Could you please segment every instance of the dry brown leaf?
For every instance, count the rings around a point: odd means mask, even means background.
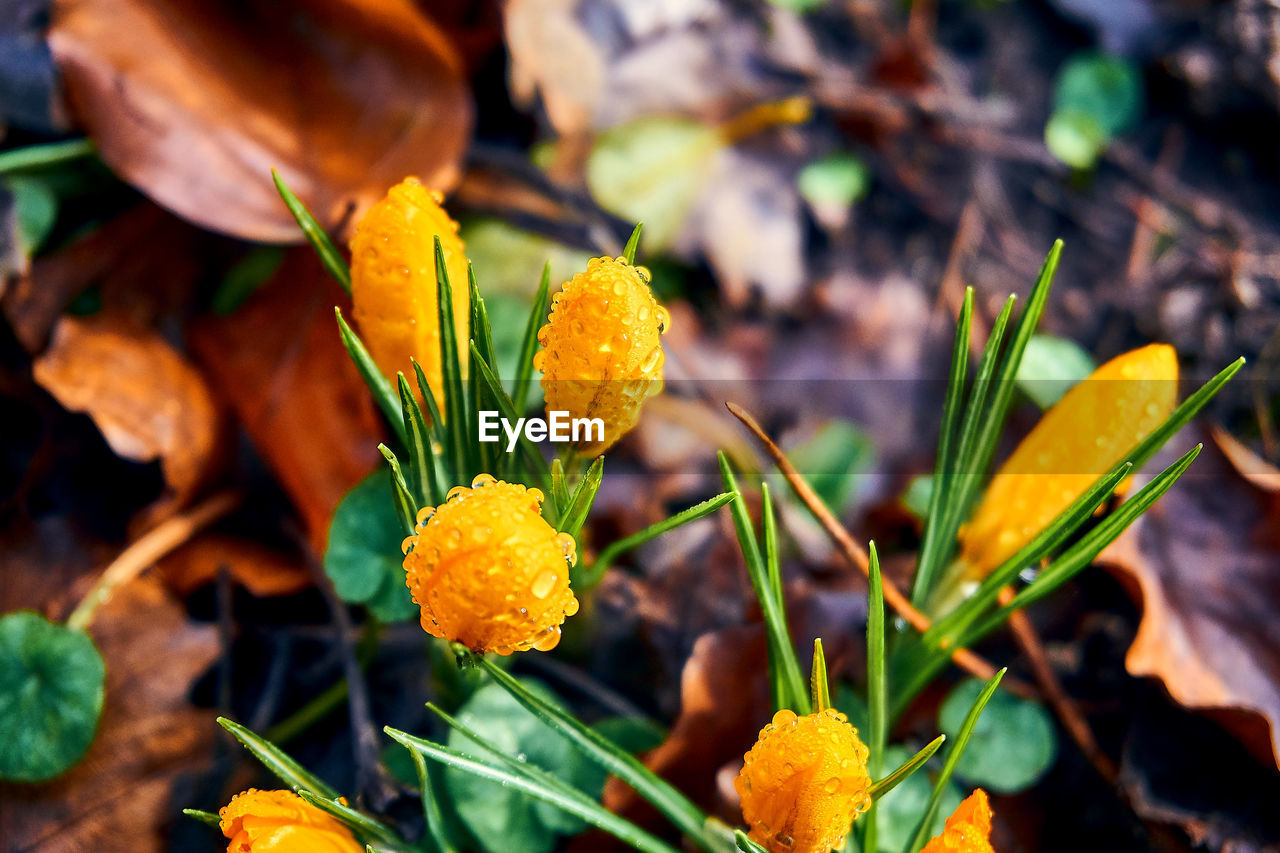
[[[1136,587],[1144,608],[1140,627],[1125,660],[1131,675],[1158,677],[1175,700],[1187,707],[1210,711],[1262,761],[1280,761],[1280,554],[1262,542],[1267,530],[1265,510],[1256,491],[1231,468],[1222,453],[1208,444],[1187,476],[1104,553],[1101,561]]]
[[[106,699],[98,734],[83,761],[59,780],[36,786],[0,786],[0,835],[8,849],[39,853],[80,853],[89,849],[103,853],[158,853],[169,848],[162,828],[175,820],[172,785],[180,775],[197,771],[214,729],[210,714],[189,707],[186,696],[193,681],[214,661],[218,648],[214,627],[194,625],[156,579],[144,577],[118,590],[98,613],[91,632],[106,662]]]
[[[297,226],[276,194],[269,171],[274,166],[322,222],[336,223],[380,198],[388,186],[413,173],[435,188],[452,186],[471,131],[472,110],[459,58],[440,30],[409,0],[284,0],[274,3],[228,4],[214,0],[58,0],[49,39],[76,117],[93,139],[108,165],[160,204],[201,225],[247,239],[273,241],[301,239]]]
[[[219,533],[206,533],[181,546],[159,562],[156,567],[171,589],[183,596],[215,580],[224,566],[232,578],[256,596],[267,597],[292,594],[313,585],[314,576],[300,560],[258,543]]]
[[[322,554],[332,513],[343,495],[382,461],[376,447],[383,435],[370,395],[341,343],[333,311],[334,304],[349,304],[349,300],[322,269],[308,247],[293,251],[270,282],[230,317],[200,319],[190,330],[189,344],[216,391],[228,401],[253,442],[301,514],[312,546]]]
[[[704,807],[716,802],[716,773],[725,763],[740,760],[771,715],[765,664],[765,637],[762,625],[731,627],[699,637],[684,668],[681,680],[681,712],[664,743],[644,757],[645,764]],[[663,825],[656,812],[627,787],[611,777],[605,788],[604,803],[608,808],[654,830]],[[591,850],[606,848],[592,845]]]
[[[219,457],[224,421],[201,375],[157,331],[140,328],[111,312],[85,318],[65,317],[58,323],[49,349],[33,362],[33,377],[68,410],[88,413],[117,455],[143,462],[159,459],[176,504],[185,503],[207,479]]]

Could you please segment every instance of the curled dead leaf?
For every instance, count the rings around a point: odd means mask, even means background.
[[[1264,540],[1270,526],[1265,510],[1252,486],[1234,471],[1218,448],[1208,445],[1197,461],[1195,469],[1101,555],[1101,562],[1135,587],[1143,605],[1143,619],[1125,661],[1130,674],[1159,678],[1175,700],[1187,707],[1209,711],[1247,746],[1260,761],[1280,763],[1280,555]]]
[[[266,597],[292,594],[313,585],[314,576],[300,561],[276,550],[252,541],[218,533],[207,533],[197,537],[177,549],[158,563],[157,567],[167,584],[179,595],[185,595],[215,580],[224,567],[233,578],[255,596]]]
[[[57,325],[50,347],[33,362],[34,378],[68,410],[88,413],[116,454],[142,463],[159,459],[175,503],[184,504],[207,479],[219,459],[224,421],[203,378],[159,333],[133,325],[112,313],[87,318],[65,317]]]
[[[446,38],[411,0],[308,0],[232,5],[211,0],[177,0],[160,4],[137,0],[61,0],[55,3],[49,40],[76,117],[92,137],[107,165],[163,206],[200,225],[247,239],[276,242],[302,238],[276,193],[269,173],[273,165],[322,222],[336,223],[378,200],[388,186],[413,173],[438,189],[453,185],[470,132],[473,113],[460,62]]]
[[[121,588],[99,611],[92,633],[106,663],[106,699],[98,734],[83,761],[62,778],[39,786],[0,786],[0,835],[9,849],[61,853],[90,850],[154,853],[169,849],[163,828],[173,821],[172,788],[179,776],[197,770],[200,757],[206,754],[212,731],[208,715],[189,706],[186,695],[192,683],[217,657],[216,628],[193,624],[157,579],[146,576]]]

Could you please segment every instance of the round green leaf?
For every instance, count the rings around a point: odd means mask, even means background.
[[[928,804],[932,789],[932,783],[926,769],[922,767],[877,801],[877,853],[902,853],[911,838]],[[928,837],[940,834],[946,819],[962,801],[964,795],[954,782],[947,781]],[[891,746],[885,750],[883,769],[886,774],[900,766],[915,754],[902,746]]]
[[[862,477],[871,467],[875,458],[875,446],[868,434],[852,422],[840,419],[833,419],[827,422],[803,443],[788,450],[786,455],[828,506],[837,513],[843,513],[848,507],[862,481]]]
[[[1143,99],[1143,86],[1139,70],[1132,62],[1116,57],[1095,53],[1085,53],[1071,58],[1061,71],[1055,87],[1054,100],[1054,112],[1073,111],[1092,117],[1106,138],[1113,138],[1134,125],[1140,117]]]
[[[798,189],[807,202],[815,206],[849,206],[865,196],[871,184],[871,171],[861,159],[849,152],[835,152],[810,163],[802,169],[797,179]]]
[[[1091,374],[1096,366],[1090,354],[1073,341],[1044,334],[1035,334],[1029,341],[1016,375],[1015,383],[1042,409],[1047,409],[1058,401],[1071,387]]]
[[[1018,698],[1005,691],[996,690],[977,722],[967,746],[956,767],[956,773],[970,783],[998,793],[1015,793],[1029,787],[1041,778],[1053,764],[1057,750],[1057,736],[1048,712],[1037,702]],[[980,680],[970,679],[958,685],[945,700],[939,712],[938,726],[950,739],[956,736],[967,713],[984,686]]]
[[[376,617],[385,622],[405,621],[417,611],[406,586],[401,548],[404,532],[385,473],[380,471],[369,476],[351,490],[339,504],[331,524],[323,566],[338,595],[346,602],[365,604]]]
[[[516,850],[545,853],[553,848],[557,836],[581,832],[585,825],[581,820],[547,803],[533,800],[520,792],[450,767],[445,773],[445,787],[462,822],[485,849],[492,851]],[[606,775],[573,745],[531,713],[499,685],[489,684],[477,691],[460,710],[457,720],[483,738],[492,747],[550,772],[592,796],[600,796]],[[449,733],[447,746],[484,759],[477,746],[455,730]],[[560,700],[540,682],[524,679],[523,684],[533,692],[558,705]]]
[[[1063,108],[1054,112],[1045,128],[1045,141],[1050,153],[1063,163],[1077,169],[1091,169],[1109,141],[1109,136],[1092,114],[1073,108]]]
[[[28,782],[44,781],[62,773],[82,757],[94,737],[103,706],[105,673],[103,659],[86,633],[54,623],[31,611],[20,611],[0,617],[0,778]]]
[[[628,221],[645,223],[640,243],[645,252],[660,252],[675,241],[709,174],[711,162],[725,143],[717,130],[689,120],[672,118],[644,118],[607,130],[599,136],[586,162],[587,183],[592,195],[604,208]]]

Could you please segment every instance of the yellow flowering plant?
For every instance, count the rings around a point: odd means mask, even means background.
[[[1140,392],[1119,383],[1069,392],[979,495],[1012,399],[1012,378],[1044,308],[1060,248],[1055,246],[1009,339],[1012,297],[998,317],[970,385],[967,359],[974,294],[967,291],[959,318],[930,506],[909,600],[883,579],[875,543],[869,545],[865,724],[860,732],[833,703],[820,639],[806,681],[787,618],[777,509],[767,484],[762,484],[758,526],[726,454],[719,455],[724,494],[599,549],[596,559],[577,569],[587,516],[603,476],[603,453],[637,422],[644,400],[662,389],[661,336],[670,320],[635,261],[638,225],[621,256],[596,258],[552,299],[545,270],[528,320],[513,383],[499,378],[486,308],[468,268],[465,313],[453,293],[459,259],[445,248],[450,229],[436,198],[404,183],[358,229],[356,256],[373,240],[380,253],[406,238],[392,267],[354,273],[359,287],[388,279],[396,296],[374,297],[382,314],[403,298],[416,314],[415,343],[395,335],[397,354],[362,340],[397,318],[364,313],[359,334],[337,315],[343,340],[391,426],[397,447],[382,446],[401,527],[403,579],[427,634],[596,767],[637,791],[694,847],[712,853],[812,853],[879,849],[880,802],[937,753],[941,763],[904,853],[989,852],[992,813],[980,789],[943,822],[942,799],[1005,669],[987,678],[950,739],[941,734],[888,773],[885,759],[891,723],[956,652],[999,627],[1012,612],[1065,584],[1176,481],[1197,453],[1195,448],[1085,530],[1112,493],[1231,377],[1239,362],[1175,407],[1173,352],[1157,346],[1102,367],[1100,380],[1147,380]],[[583,598],[620,553],[727,504],[764,624],[772,711],[734,780],[745,830],[714,820],[639,758],[506,669],[502,660],[514,653],[551,650]],[[256,838],[314,838],[312,849],[456,850],[433,766],[500,785],[505,793],[549,805],[646,853],[677,853],[669,842],[606,808],[570,779],[497,745],[464,716],[430,703],[450,739],[445,743],[388,727],[385,735],[407,749],[417,773],[427,835],[414,840],[384,817],[354,806],[269,740],[228,719],[219,721],[293,792],[247,792],[217,815],[188,812],[222,830],[237,851],[253,851]],[[549,462],[529,437],[513,437],[509,452],[477,440],[481,411],[492,408],[513,419],[527,411],[534,370],[541,370],[547,406],[606,422],[604,431]],[[339,282],[354,280],[337,250],[282,183],[281,194]],[[907,628],[887,623],[885,601],[916,614]],[[411,255],[412,300],[395,264]],[[1044,563],[1039,575],[1020,583],[1023,568]],[[422,273],[428,236],[434,276]],[[435,311],[422,310],[423,293],[435,296]],[[1070,462],[1083,470],[1045,472]]]

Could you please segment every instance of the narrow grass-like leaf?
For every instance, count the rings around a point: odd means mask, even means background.
[[[412,534],[415,528],[417,507],[415,498],[409,487],[399,460],[392,450],[385,445],[380,443],[378,449],[389,464],[394,502],[407,534]]]
[[[1113,541],[1175,483],[1199,453],[1203,446],[1198,444],[1189,451],[1125,502],[1045,569],[1028,585],[977,627],[964,634],[963,644],[968,645],[984,636],[1004,622],[1013,611],[1035,603],[1053,592],[1089,565],[1105,547]]]
[[[576,538],[584,525],[602,481],[604,457],[599,455],[590,465],[567,502],[558,524],[559,531],[568,533]]]
[[[449,452],[455,472],[472,470],[468,438],[477,434],[471,427],[474,414],[467,398],[462,378],[461,364],[458,346],[459,337],[453,309],[453,291],[445,261],[439,235],[433,237],[437,286],[437,304],[440,333],[439,341],[444,397],[445,430]]]
[[[996,601],[1001,591],[1016,579],[1022,570],[1037,563],[1050,554],[1076,532],[1110,496],[1132,469],[1130,463],[1122,462],[1100,478],[1078,497],[1049,524],[1017,552],[986,577],[974,592],[953,610],[934,623],[921,639],[924,644],[935,648],[949,644],[959,630],[970,624]]]
[[[699,808],[680,792],[645,766],[634,756],[599,733],[586,726],[567,712],[528,690],[516,679],[487,657],[482,657],[479,664],[499,684],[532,713],[580,748],[584,755],[631,787],[666,817],[682,832],[705,849],[711,850],[701,830],[706,817]]]
[[[386,825],[338,801],[319,796],[309,790],[301,790],[297,793],[302,799],[334,817],[363,836],[397,847],[402,847],[406,844]]]
[[[623,250],[623,256],[628,264],[634,265],[637,250],[643,227],[643,222],[637,222]]]
[[[561,458],[555,457],[550,464],[552,502],[558,511],[558,515],[562,515],[564,510],[568,508],[571,498],[568,486],[564,463]]]
[[[349,295],[352,291],[352,287],[349,266],[327,233],[309,211],[286,184],[279,172],[273,168],[271,172],[277,190],[289,210],[319,257],[324,267],[338,282]]]
[[[476,347],[472,343],[471,352],[473,368],[477,370],[493,396],[502,416],[514,425],[520,419],[515,411],[513,402],[490,367],[480,355]],[[538,479],[540,487],[549,488],[550,482],[550,469],[536,446],[522,432],[517,442],[530,472]]]
[[[408,749],[418,775],[421,800],[428,833],[435,846],[436,853],[458,853],[457,849],[450,838],[446,828],[444,815],[440,805],[430,767],[422,753],[414,749]]]
[[[185,815],[201,822],[216,829],[220,829],[220,819],[217,814],[195,809],[187,809],[183,808],[181,812]]]
[[[955,741],[949,749],[941,771],[935,782],[925,811],[907,848],[905,853],[915,853],[922,848],[928,837],[928,833],[933,824],[941,797],[966,747],[978,719],[990,698],[994,693],[1007,670],[1002,668],[989,681],[977,698],[966,716]]]
[[[760,549],[745,500],[739,491],[736,478],[726,455],[721,451],[718,456],[722,479],[726,491],[734,496],[729,504],[735,528],[753,586],[761,607],[769,643],[769,667],[772,681],[781,689],[775,699],[776,706],[789,708],[802,716],[811,712],[808,693],[783,613],[784,602],[775,597],[765,561]]]
[[[944,515],[943,511],[954,482],[954,452],[967,375],[968,359],[974,298],[973,288],[967,287],[957,323],[936,459],[925,527],[919,552],[912,594],[912,604],[920,605],[931,586],[935,576],[952,547],[952,541],[941,536],[940,526]]]
[[[97,149],[89,138],[78,139],[21,147],[0,153],[0,175],[18,171],[47,167],[94,154]]]
[[[549,787],[527,775],[496,767],[433,742],[411,736],[401,731],[388,727],[385,732],[398,742],[428,758],[457,769],[520,791],[534,799],[551,804],[616,837],[644,853],[676,853],[675,849],[590,799],[565,793],[562,789]]]
[[[707,516],[734,499],[736,495],[732,492],[726,492],[704,501],[677,513],[662,521],[621,539],[615,540],[602,549],[587,574],[588,579],[600,580],[604,573],[621,555],[654,539],[673,529]]]
[[[379,408],[396,433],[402,444],[408,445],[400,403],[396,393],[381,372],[361,340],[345,321],[340,308],[335,307],[335,313],[343,343],[355,364],[364,382],[371,392]]]
[[[238,740],[269,770],[295,791],[308,790],[334,800],[339,796],[338,792],[305,769],[282,750],[242,725],[225,717],[218,717],[217,722]]]
[[[885,610],[882,573],[875,541],[868,543],[868,580],[869,586],[866,636],[867,652],[867,702],[868,706],[867,743],[869,750],[868,771],[874,780],[882,771],[887,738],[888,712],[885,638]],[[863,836],[864,849],[877,851],[878,820],[875,797],[867,814]]]
[[[734,839],[738,849],[744,853],[769,853],[768,850],[750,839],[742,830],[739,829],[734,831]]]
[[[777,602],[783,602],[784,594],[781,575],[777,520],[768,482],[761,482],[762,518],[762,535],[766,569],[770,587]],[[781,608],[781,615],[788,634],[790,629],[786,624],[785,608]]]
[[[480,294],[473,266],[468,261],[468,288],[471,320],[470,337],[487,363],[497,366],[490,325],[484,301]],[[499,473],[498,466],[499,443],[480,442],[476,440],[467,442],[476,450],[478,470],[493,474]],[[478,411],[487,408],[486,401],[488,397],[475,371],[471,371],[468,377],[469,386],[469,397],[472,402],[472,415],[477,427],[470,435],[478,437]]]
[[[418,508],[437,505],[443,501],[448,488],[443,470],[443,461],[438,454],[438,445],[433,441],[432,432],[427,426],[422,410],[403,373],[397,373],[398,385],[410,459],[410,485],[417,502]]]
[[[926,763],[946,740],[946,734],[940,734],[933,740],[890,774],[873,783],[869,791],[875,808],[874,801],[892,790]]]
[[[550,286],[551,268],[549,262],[544,265],[541,281],[533,301],[521,346],[512,394],[513,406],[517,412],[524,412],[527,408],[530,389],[532,384],[533,360],[538,344],[538,332],[547,319]]]
[[[993,326],[978,366],[961,426],[953,468],[948,475],[951,479],[947,487],[947,501],[941,506],[942,514],[938,531],[942,560],[948,557],[953,549],[958,529],[968,510],[976,484],[982,479],[981,472],[974,467],[975,448],[986,419],[986,401],[992,390],[993,378],[999,364],[999,354],[1016,299],[1012,294],[1005,303]]]
[[[1027,346],[1035,332],[1045,308],[1060,259],[1063,244],[1060,239],[1055,241],[1039,272],[1018,322],[1008,349],[1003,358],[995,379],[995,388],[991,404],[983,420],[981,429],[968,463],[973,476],[962,481],[963,489],[955,504],[962,513],[966,511],[978,489],[994,455],[1017,386],[1016,377]]]
[[[1177,407],[1165,421],[1130,451],[1125,458],[1134,464],[1135,468],[1139,467],[1151,458],[1173,435],[1193,418],[1221,388],[1229,380],[1244,366],[1245,360],[1242,356],[1227,366]]]
[[[810,686],[812,708],[816,714],[831,708],[831,702],[827,667],[821,638],[815,638],[813,650],[813,658],[811,667]]]

